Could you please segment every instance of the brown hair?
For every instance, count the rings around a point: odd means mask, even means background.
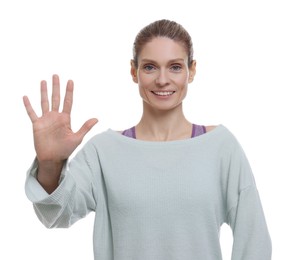
[[[142,49],[146,43],[150,42],[153,38],[158,37],[166,37],[182,44],[186,50],[188,57],[188,66],[190,67],[192,63],[193,59],[193,47],[192,40],[189,34],[183,27],[183,26],[173,21],[163,19],[154,22],[148,25],[141,30],[137,35],[134,42],[133,49],[133,58],[136,69],[138,66],[138,57]]]

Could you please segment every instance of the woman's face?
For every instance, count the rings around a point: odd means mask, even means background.
[[[144,46],[138,58],[138,68],[135,68],[133,60],[132,62],[131,73],[134,81],[138,84],[141,97],[145,103],[153,108],[160,110],[169,110],[174,108],[181,104],[187,93],[187,87],[190,82],[192,82],[195,74],[195,60],[189,69],[188,64],[188,56],[183,45],[168,38],[164,37],[155,38]]]

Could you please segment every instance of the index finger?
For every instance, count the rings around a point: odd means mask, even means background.
[[[69,80],[67,83],[66,91],[65,95],[63,108],[63,112],[66,113],[70,114],[71,112],[73,101],[73,94],[74,84],[72,80]]]

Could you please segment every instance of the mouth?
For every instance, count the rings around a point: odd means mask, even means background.
[[[170,96],[176,92],[174,91],[151,91],[154,95],[159,96],[165,97]]]

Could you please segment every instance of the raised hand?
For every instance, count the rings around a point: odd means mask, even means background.
[[[73,81],[69,80],[67,84],[65,97],[63,104],[63,108],[61,112],[59,111],[60,103],[60,84],[58,75],[53,75],[52,82],[52,89],[51,108],[49,103],[48,96],[47,85],[46,81],[41,81],[41,104],[42,114],[39,118],[31,105],[31,104],[27,96],[23,96],[23,102],[33,126],[34,145],[36,151],[37,159],[39,163],[39,167],[47,171],[49,175],[55,174],[51,172],[56,168],[61,168],[64,162],[82,141],[84,137],[97,122],[95,118],[88,120],[83,124],[79,131],[73,132],[71,128],[71,123],[70,116],[72,108],[73,98],[73,87],[74,89]]]

